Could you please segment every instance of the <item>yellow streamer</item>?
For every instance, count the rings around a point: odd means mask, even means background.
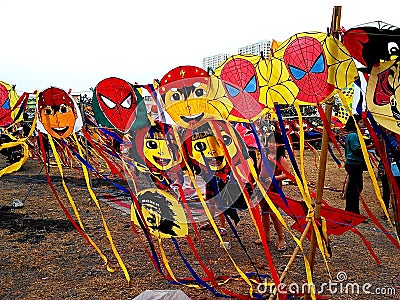
[[[94,242],[86,233],[84,227],[77,209],[75,204],[73,200],[65,183],[64,177],[61,166],[60,159],[57,152],[52,138],[51,135],[48,135],[50,145],[52,149],[60,174],[62,181],[63,186],[68,198],[73,210],[76,217],[83,232],[90,243],[96,250],[105,263],[108,271],[113,272],[114,270],[108,266],[108,259]]]
[[[130,283],[130,277],[128,272],[115,246],[112,237],[100,206],[100,204],[93,191],[90,185],[88,173],[87,166],[81,162],[84,175],[87,187],[90,195],[92,199],[95,203],[100,213],[105,231],[111,247],[114,254],[119,264],[123,271],[128,283]],[[83,153],[81,145],[79,143],[75,133],[73,133],[73,137],[78,148],[79,154],[82,158],[83,157]]]

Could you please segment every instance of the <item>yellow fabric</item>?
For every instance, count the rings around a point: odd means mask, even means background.
[[[49,134],[48,136],[50,145],[52,149],[60,174],[62,181],[63,186],[70,203],[76,217],[81,228],[83,233],[89,241],[90,243],[96,250],[105,263],[107,267],[107,271],[114,272],[114,268],[113,270],[108,264],[108,260],[106,256],[104,255],[100,249],[94,242],[86,233],[82,222],[79,213],[67,187],[65,183],[64,177],[61,165],[60,159],[57,152],[55,148],[54,142],[51,136]]]
[[[383,200],[377,180],[371,163],[366,145],[363,136],[360,131],[360,130],[357,125],[357,133],[360,143],[365,162],[367,166],[367,170],[370,176],[374,190],[381,207],[384,212],[385,216],[390,220],[390,217],[385,204]],[[398,242],[400,242],[400,238],[397,234],[392,222],[388,222],[394,232]],[[350,117],[354,118],[350,108],[344,104],[348,110],[350,115]],[[343,96],[340,92],[339,95],[340,97],[344,97]]]
[[[110,232],[104,216],[100,206],[100,204],[90,185],[88,173],[87,166],[81,162],[86,184],[90,195],[92,200],[93,200],[97,207],[100,213],[105,231],[114,255],[123,271],[126,279],[127,279],[128,283],[130,282],[130,277],[128,272],[115,246]],[[80,144],[79,143],[77,138],[75,132],[73,132],[73,138],[78,148],[79,154],[82,158],[83,156],[84,158],[82,149]],[[49,134],[49,139],[51,139],[50,135]]]
[[[19,145],[22,146],[23,150],[23,156],[19,161],[12,164],[0,170],[0,177],[5,174],[8,174],[13,172],[18,171],[28,158],[29,157],[28,146],[24,141],[17,140],[17,141],[0,144],[0,150],[14,147]]]
[[[196,191],[199,198],[201,204],[207,216],[209,222],[214,230],[221,245],[237,271],[241,277],[249,286],[250,292],[251,296],[253,292],[253,287],[250,280],[246,275],[239,267],[235,262],[232,256],[230,255],[228,250],[223,242],[223,239],[215,222],[208,208],[203,196],[188,162],[185,158],[185,156],[181,153],[188,172],[189,177]],[[181,137],[177,134],[178,130],[175,127],[173,131],[174,132],[176,141],[180,145],[184,145],[180,138]]]

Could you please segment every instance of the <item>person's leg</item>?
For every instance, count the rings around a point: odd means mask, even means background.
[[[264,198],[259,202],[260,211],[261,211],[262,224],[264,232],[266,238],[266,242],[269,243],[270,241],[270,215],[269,208],[268,204]],[[260,244],[262,243],[261,239],[257,239],[255,242],[256,244]]]
[[[283,230],[283,226],[281,222],[279,220],[277,216],[274,213],[273,214],[271,209],[269,209],[271,212],[271,218],[273,222],[273,224],[278,236],[278,240],[277,249],[283,251],[281,250],[286,250],[286,243],[284,237]]]
[[[348,211],[355,213],[360,214],[359,207],[359,193],[361,192],[363,183],[362,182],[362,171],[359,167],[345,164],[347,165],[345,167],[348,174],[348,184],[346,194],[346,205],[345,210]],[[360,181],[360,176],[361,178],[361,184]]]
[[[382,188],[382,196],[386,209],[390,208],[389,207],[390,197],[390,191],[388,179],[387,175],[386,174],[381,176]]]
[[[220,213],[219,214],[219,220],[220,224],[219,229],[219,234],[220,232],[221,236],[223,236],[227,234],[226,225],[226,221],[225,216],[222,212]]]

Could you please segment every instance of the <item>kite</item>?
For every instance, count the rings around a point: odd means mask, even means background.
[[[19,98],[14,88],[10,85],[2,81],[0,81],[0,127],[7,127],[12,124],[17,113],[18,112],[14,110],[14,108],[17,103]]]
[[[109,77],[99,82],[93,92],[93,99],[92,97],[94,115],[98,123],[110,129],[115,129],[122,133],[127,133],[128,131],[148,126],[149,122],[147,116],[146,107],[140,90],[126,81],[122,79],[114,77]]]
[[[374,118],[379,124],[395,133],[400,134],[400,63],[398,59],[393,61],[383,62],[374,66],[372,69],[371,75],[368,82],[366,98],[367,106],[368,111],[372,114]]]
[[[274,51],[270,62],[267,66],[268,91],[267,98],[271,102],[291,104],[297,100],[302,104],[320,104],[339,90],[341,90],[350,85],[358,76],[356,67],[352,58],[344,46],[335,38],[324,33],[314,32],[305,32],[296,34],[280,44],[280,46]]]
[[[179,203],[171,194],[159,189],[144,189],[137,194],[138,201],[140,205],[143,217],[142,219],[132,203],[131,214],[131,219],[135,225],[139,226],[143,229],[146,230],[143,224],[145,221],[152,235],[162,238],[183,237],[188,234],[188,226],[183,207]]]
[[[180,148],[175,138],[174,130],[172,126],[158,121],[154,121],[154,124],[148,128],[144,128],[134,131],[132,138],[132,151],[129,155],[135,163],[137,168],[145,172],[149,172],[152,180],[159,189],[169,189],[174,182],[182,177],[181,170],[183,166]]]
[[[37,129],[43,133],[48,134],[57,139],[63,139],[80,130],[83,124],[79,108],[73,98],[62,89],[55,87],[50,87],[39,93],[37,105],[37,115],[38,113]]]
[[[268,109],[265,104],[265,96],[260,85],[260,68],[266,61],[259,56],[251,55],[233,55],[225,60],[221,65],[216,68],[213,75],[220,79],[225,91],[225,96],[229,99],[233,106],[227,119],[230,121],[247,122],[255,120],[266,113]]]
[[[360,74],[360,78],[356,82],[353,103],[353,109],[361,115],[361,111],[365,110],[365,95],[369,78],[374,65],[386,61],[392,60],[399,56],[400,52],[400,28],[382,21],[375,21],[356,26],[346,31],[343,36],[343,44],[352,56],[356,64]]]
[[[400,55],[400,28],[390,24],[380,21],[375,21],[353,27],[345,32],[343,36],[343,44],[353,58],[357,61],[359,70],[366,74],[370,74],[374,65],[382,61],[389,61]]]
[[[207,72],[199,67],[191,66],[180,66],[171,70],[162,77],[161,81],[155,81],[154,86],[157,89],[162,101],[162,106],[176,124],[185,128],[194,128],[201,125],[211,119],[226,119],[232,108],[231,104],[223,99],[218,99],[218,94],[222,92],[223,88],[219,84],[218,80],[213,80]]]

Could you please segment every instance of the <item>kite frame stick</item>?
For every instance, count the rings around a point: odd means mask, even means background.
[[[321,215],[320,213],[322,204],[322,200],[326,171],[327,157],[329,141],[329,137],[327,129],[324,126],[323,132],[321,149],[319,169],[318,177],[317,194],[315,202],[314,219],[320,219]],[[339,37],[338,31],[340,27],[341,10],[342,6],[334,6],[332,15],[331,26],[331,32],[332,36],[338,39]],[[317,242],[316,234],[314,230],[312,230],[311,240],[310,245],[309,262],[312,273],[313,271]],[[333,96],[325,102],[325,113],[328,124],[331,124],[332,107],[333,107],[334,98]],[[310,293],[306,293],[304,300],[310,300],[311,298]]]
[[[282,283],[288,273],[290,267],[293,263],[294,262],[297,255],[300,250],[300,249],[299,245],[297,245],[292,254],[286,266],[279,279],[280,282]],[[303,241],[306,237],[312,224],[312,220],[310,219],[307,223],[307,224],[299,240],[301,244]],[[269,298],[269,300],[273,300],[275,297],[278,290],[276,287],[275,287],[272,293]]]
[[[24,205],[28,197],[36,183],[36,181],[34,181],[26,194],[23,200],[22,201],[22,202]],[[38,174],[39,176],[43,170],[45,166],[45,165],[44,163],[41,169]]]

